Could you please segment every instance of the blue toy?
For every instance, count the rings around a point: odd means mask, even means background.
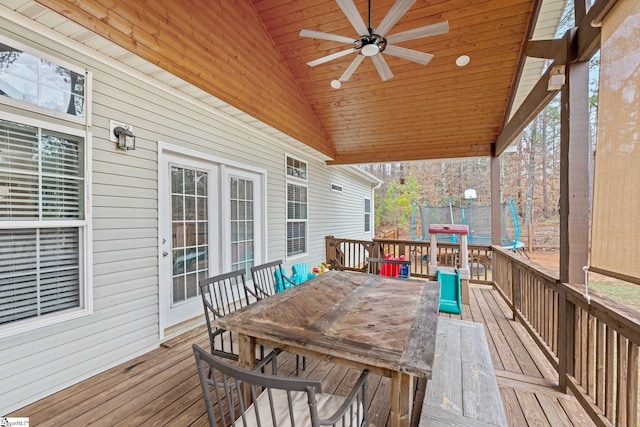
[[[296,264],[292,266],[293,273],[294,273],[291,279],[296,285],[304,282],[316,276],[316,274],[309,271],[308,265],[303,263],[299,263],[301,264]]]

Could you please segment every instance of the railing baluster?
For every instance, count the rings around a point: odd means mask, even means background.
[[[617,380],[616,407],[616,425],[621,426],[627,426],[627,402],[626,397],[628,392],[627,387],[628,381],[627,377],[628,371],[628,363],[629,361],[627,351],[628,342],[625,337],[618,335],[617,358]]]
[[[585,389],[586,389],[589,396],[596,400],[595,390],[596,390],[595,382],[596,366],[596,342],[595,344],[596,336],[596,318],[587,313],[587,338],[586,343],[587,347],[586,356],[586,367],[587,381]]]
[[[605,344],[606,340],[605,335],[605,324],[601,321],[597,321],[595,347],[596,345],[596,359],[595,361],[596,365],[595,370],[595,401],[597,406],[601,408],[605,408]]]
[[[573,354],[575,331],[573,327],[575,315],[575,307],[568,299],[566,289],[562,286],[559,290],[559,320],[558,337],[559,377],[559,388],[563,393],[567,393],[567,377],[573,373]]]
[[[627,407],[627,425],[634,426],[638,425],[638,419],[637,415],[638,407],[637,403],[638,401],[638,346],[630,341],[628,342],[628,357],[627,380],[627,389],[626,393]]]
[[[604,414],[609,421],[613,422],[614,416],[614,385],[615,379],[614,375],[615,365],[615,352],[617,335],[611,327],[607,326],[606,355],[606,370],[605,375],[606,381],[605,390],[605,401]]]

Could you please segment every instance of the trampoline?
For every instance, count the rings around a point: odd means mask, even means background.
[[[472,205],[457,207],[450,205],[445,207],[419,206],[415,202],[411,230],[413,239],[415,240],[415,219],[417,207],[419,207],[422,234],[421,239],[430,240],[429,229],[429,224],[464,224],[469,226],[468,244],[491,245],[491,206]],[[524,244],[518,240],[520,235],[520,225],[513,198],[509,198],[506,203],[501,203],[501,246],[516,251],[520,249],[524,250]],[[438,241],[445,242],[458,243],[458,237],[454,235],[438,235]],[[507,222],[510,222],[514,232],[512,237],[508,232]]]

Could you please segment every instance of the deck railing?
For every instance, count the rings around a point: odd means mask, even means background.
[[[591,291],[588,299],[584,294],[584,287],[562,283],[552,274],[543,272],[526,260],[498,248],[493,249],[494,286],[499,290],[513,311],[514,320],[520,320],[558,372],[560,388],[564,393],[569,388],[597,425],[638,426],[638,379],[639,367],[638,347],[640,343],[640,315],[627,307],[597,292]]]
[[[513,312],[513,318],[523,324],[558,373],[560,389],[564,392],[571,391],[596,424],[606,426],[638,426],[638,393],[640,329],[640,314],[597,292],[591,291],[589,300],[584,296],[584,287],[560,282],[556,274],[543,271],[526,259],[502,248],[469,245],[472,282],[491,284],[499,291]],[[428,277],[428,261],[431,255],[429,241],[378,239],[371,241],[335,238],[329,235],[326,239],[327,262],[336,270],[366,271],[366,257],[402,256],[411,260],[411,277]],[[438,243],[438,265],[455,266],[458,260],[458,244]]]
[[[384,258],[387,254],[397,257],[403,256],[411,261],[410,274],[414,277],[428,277],[428,267],[430,256],[430,241],[419,240],[374,239],[374,241],[337,238],[333,236],[326,236],[326,261],[335,270],[366,271],[366,257]],[[483,284],[492,284],[491,269],[491,247],[480,245],[468,245],[471,282]],[[443,266],[459,267],[458,253],[460,245],[453,243],[438,243],[438,263]]]

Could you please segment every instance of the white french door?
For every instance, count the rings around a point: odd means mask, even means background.
[[[232,167],[224,167],[223,174],[223,207],[222,211],[223,239],[227,243],[224,248],[224,255],[223,264],[226,271],[245,270],[247,280],[251,280],[250,267],[261,263],[263,248],[262,210],[262,183],[260,174]]]
[[[159,180],[160,194],[160,272],[159,309],[161,339],[166,335],[166,329],[191,319],[202,313],[202,302],[197,282],[218,272],[218,265],[210,260],[218,238],[217,215],[215,208],[218,204],[218,185],[219,165],[172,155],[163,155],[161,159],[161,173],[164,173],[165,180]]]
[[[250,267],[262,261],[265,236],[264,231],[264,195],[263,174],[235,165],[229,165],[214,159],[208,160],[203,157],[189,156],[161,150],[159,161],[159,286],[159,322],[161,339],[194,326],[189,322],[203,316],[203,307],[198,285],[200,280],[224,272],[241,269],[247,271],[247,280],[251,278]]]

